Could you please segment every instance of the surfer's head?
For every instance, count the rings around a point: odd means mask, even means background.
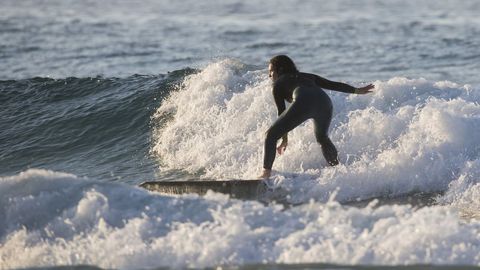
[[[270,59],[269,64],[269,77],[274,81],[280,76],[284,74],[288,74],[290,73],[294,74],[299,72],[294,63],[288,56],[284,55],[278,55]]]

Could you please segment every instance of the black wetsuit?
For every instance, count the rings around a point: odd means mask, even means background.
[[[328,136],[328,129],[331,121],[333,108],[330,98],[321,88],[329,89],[347,93],[355,93],[355,88],[347,84],[330,81],[317,75],[306,73],[297,73],[295,74],[285,74],[280,76],[274,83],[273,90],[273,94],[278,111],[278,118],[267,132],[264,149],[264,169],[271,169],[276,155],[276,144],[279,139],[293,129],[308,119],[314,119],[314,128],[316,139],[321,145],[323,154],[329,165],[333,166],[338,164],[337,151],[335,147]],[[286,111],[285,100],[292,103]]]

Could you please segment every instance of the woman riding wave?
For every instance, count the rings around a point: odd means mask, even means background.
[[[276,150],[280,155],[284,152],[288,144],[288,138],[287,133],[308,119],[313,119],[314,123],[314,130],[317,142],[321,144],[322,152],[329,165],[334,166],[338,164],[337,150],[328,136],[328,129],[331,121],[333,108],[332,103],[328,95],[324,92],[322,88],[348,93],[363,94],[371,93],[374,86],[371,84],[360,88],[356,88],[347,84],[338,82],[331,81],[314,74],[299,72],[294,63],[287,55],[279,55],[272,58],[269,63],[269,76],[273,81],[273,95],[278,111],[278,118],[267,131],[264,148],[264,155],[263,172],[260,178],[266,178],[270,177],[273,163],[276,155]],[[286,110],[285,100],[292,104]],[[277,142],[282,137],[282,143],[276,148]]]

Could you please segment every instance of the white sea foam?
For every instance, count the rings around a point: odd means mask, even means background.
[[[477,219],[466,222],[460,218],[456,210],[446,206],[435,206],[418,209],[405,205],[357,208],[342,206],[332,199],[325,203],[313,202],[287,209],[277,205],[266,206],[257,202],[244,202],[230,199],[224,195],[209,193],[204,197],[190,195],[177,197],[162,196],[123,184],[103,183],[59,173],[40,170],[30,170],[20,174],[0,179],[0,218],[0,269],[13,268],[87,264],[106,268],[135,269],[165,266],[180,267],[199,267],[219,265],[233,265],[253,263],[299,263],[314,262],[348,264],[376,264],[397,265],[426,263],[445,264],[480,265],[480,223]]]
[[[209,193],[204,198],[192,195],[175,197],[161,196],[127,185],[94,181],[63,173],[32,169],[0,180],[0,268],[85,264],[109,268],[151,268],[163,266],[194,267],[256,263],[298,263],[314,262],[348,264],[417,264],[422,263],[480,265],[480,229],[478,197],[480,193],[480,146],[476,142],[480,129],[479,91],[468,86],[462,86],[449,82],[431,82],[424,79],[393,78],[387,82],[377,81],[374,94],[361,96],[330,92],[335,109],[330,135],[339,150],[342,164],[333,168],[327,167],[313,135],[312,124],[308,122],[291,132],[287,154],[277,158],[272,183],[288,190],[290,201],[305,203],[287,210],[279,206],[233,200],[224,195]],[[202,171],[204,178],[250,178],[258,175],[262,160],[264,132],[277,117],[265,71],[248,71],[244,65],[234,60],[224,60],[208,65],[202,72],[187,77],[181,88],[163,102],[154,119],[170,114],[172,119],[155,130],[153,151],[165,169],[182,169],[192,172]],[[363,208],[341,206],[338,202],[382,196],[394,196],[417,192],[438,192],[445,192],[438,200],[438,205],[417,209],[407,205],[368,206]]]
[[[398,77],[385,81],[375,81],[374,93],[369,95],[351,95],[328,90],[334,104],[334,116],[330,130],[331,139],[338,148],[342,165],[333,168],[327,166],[313,134],[313,124],[309,121],[291,132],[288,149],[285,155],[277,156],[274,165],[276,183],[291,190],[290,201],[295,202],[305,202],[311,198],[326,201],[332,192],[339,188],[337,199],[341,201],[382,196],[394,196],[416,192],[432,192],[445,191],[450,183],[459,177],[467,163],[480,158],[480,144],[476,141],[480,130],[480,118],[479,91],[468,85],[463,86],[452,82],[433,82],[423,79],[410,79]],[[209,64],[200,73],[188,76],[180,89],[164,102],[157,112],[156,119],[160,119],[167,113],[172,113],[173,119],[154,132],[155,145],[153,149],[164,169],[181,169],[191,172],[202,171],[204,177],[220,179],[227,178],[252,178],[258,175],[262,166],[264,133],[276,118],[276,110],[271,93],[271,85],[264,70],[249,71],[238,61],[229,59]]]
[[[479,202],[480,194],[480,159],[465,163],[467,164],[462,169],[457,179],[451,182],[447,191],[439,200],[440,203],[447,204],[459,210],[464,217],[471,218],[480,218],[480,200]]]

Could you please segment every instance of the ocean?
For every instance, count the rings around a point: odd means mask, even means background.
[[[187,269],[472,269],[480,266],[480,77],[480,2],[475,0],[450,1],[410,0],[237,1],[101,0],[0,0],[0,269]],[[359,87],[371,83],[376,87],[371,95],[355,95],[327,90],[335,108],[329,134],[339,153],[340,166],[329,167],[323,157],[310,120],[289,133],[289,145],[284,155],[277,156],[269,186],[288,192],[283,203],[238,200],[219,193],[179,195],[162,195],[137,187],[144,181],[255,179],[261,173],[265,132],[277,117],[267,70],[269,59],[278,54],[289,54],[300,70]]]

